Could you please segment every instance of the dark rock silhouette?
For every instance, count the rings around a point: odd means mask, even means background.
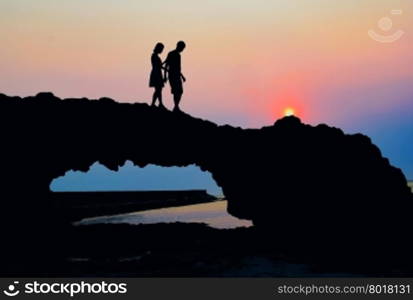
[[[52,180],[70,170],[87,171],[96,161],[115,171],[128,160],[141,167],[150,164],[165,166],[184,166],[195,164],[203,170],[209,171],[228,199],[228,212],[237,217],[252,220],[256,226],[264,232],[267,239],[287,249],[333,260],[353,260],[357,258],[378,257],[391,263],[408,257],[413,197],[401,170],[392,166],[368,137],[360,134],[346,135],[339,129],[325,125],[311,126],[303,124],[297,117],[284,117],[273,125],[259,129],[245,129],[222,126],[181,113],[174,113],[143,104],[121,104],[105,97],[99,100],[77,99],[60,99],[49,93],[41,93],[34,97],[20,98],[0,94],[2,145],[0,160],[1,184],[1,228],[4,242],[2,246],[3,256],[11,269],[28,272],[27,262],[44,267],[46,261],[51,262],[65,251],[65,229],[70,217],[54,206],[49,187]]]

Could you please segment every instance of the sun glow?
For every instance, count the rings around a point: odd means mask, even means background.
[[[288,107],[284,109],[284,116],[294,116],[295,114],[295,110],[293,109],[294,108]]]

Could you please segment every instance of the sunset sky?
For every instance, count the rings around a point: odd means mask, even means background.
[[[156,42],[161,41],[167,46],[162,58],[182,39],[188,44],[183,54],[183,72],[187,79],[181,108],[193,115],[210,119],[221,124],[225,123],[245,127],[258,127],[271,124],[290,106],[304,122],[312,124],[325,123],[343,128],[348,133],[361,132],[369,135],[393,164],[401,168],[409,179],[413,179],[413,0],[350,0],[342,1],[320,0],[214,0],[204,1],[182,0],[153,0],[149,1],[123,0],[0,0],[0,92],[11,95],[27,96],[50,90],[59,97],[109,97],[122,102],[149,102],[152,91],[148,86],[151,53]],[[367,34],[370,29],[387,38],[402,29],[404,36],[391,43],[382,43],[374,40]],[[169,86],[164,91],[165,102],[170,108],[172,103]]]

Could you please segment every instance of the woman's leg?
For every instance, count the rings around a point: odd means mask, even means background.
[[[152,99],[152,104],[150,105],[155,106],[157,98],[159,101],[159,106],[163,106],[162,99],[162,87],[155,87],[155,91],[154,91]]]
[[[159,87],[155,90],[157,90],[157,95],[158,93],[157,97],[159,101],[159,106],[162,107],[164,106],[162,100],[162,87]]]
[[[153,94],[152,101],[152,102],[151,106],[155,106],[156,100],[158,98],[157,93],[157,88],[155,88],[155,90]]]

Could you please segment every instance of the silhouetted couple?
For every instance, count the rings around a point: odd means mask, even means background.
[[[183,84],[186,80],[181,71],[181,57],[180,53],[184,50],[186,46],[182,40],[177,43],[176,49],[170,52],[163,64],[158,54],[161,54],[165,46],[161,43],[157,43],[151,56],[152,70],[150,76],[150,81],[149,86],[155,89],[152,100],[152,107],[156,104],[157,99],[159,102],[159,107],[165,108],[162,101],[162,91],[164,84],[168,79],[171,87],[171,93],[173,94],[174,106],[174,111],[180,111],[179,106],[183,92]],[[162,74],[162,69],[165,72]]]

